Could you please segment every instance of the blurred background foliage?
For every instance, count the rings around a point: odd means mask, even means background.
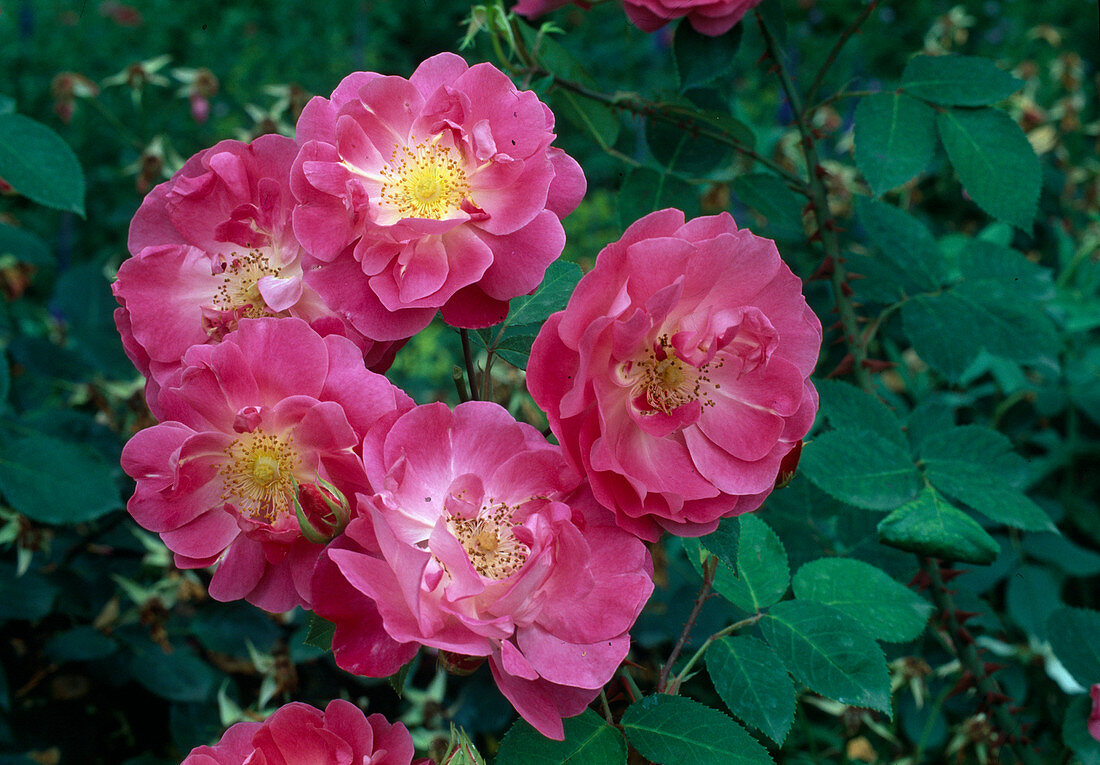
[[[171,763],[233,723],[293,699],[318,704],[342,695],[408,724],[424,752],[447,738],[450,722],[461,724],[491,753],[515,716],[483,669],[468,678],[447,677],[423,656],[399,696],[387,681],[350,677],[306,641],[306,615],[269,616],[242,603],[213,603],[205,594],[204,572],[177,572],[160,540],[136,527],[122,509],[132,488],[117,465],[122,443],[151,420],[112,323],[109,281],[125,255],[127,226],[144,193],[170,176],[186,157],[222,139],[292,131],[298,112],[312,94],[327,94],[351,70],[372,70],[408,76],[423,58],[461,45],[470,3],[454,1],[285,3],[269,2],[0,0],[0,113],[19,112],[52,127],[72,148],[85,172],[85,216],[39,207],[18,196],[0,197],[0,748],[0,762]],[[986,354],[948,383],[914,355],[894,322],[880,340],[895,366],[881,375],[882,392],[914,427],[976,423],[998,427],[1033,464],[1028,485],[1066,534],[996,532],[1000,553],[992,566],[971,568],[956,581],[958,607],[980,613],[971,624],[1010,665],[998,675],[1010,696],[1025,704],[1040,741],[1060,740],[1067,702],[1050,669],[1045,620],[1059,603],[1096,608],[1100,557],[1097,456],[1100,451],[1098,140],[1097,7],[1081,0],[910,0],[882,5],[832,68],[819,93],[893,89],[913,52],[949,52],[989,57],[1025,82],[1005,104],[1042,161],[1043,189],[1037,226],[1030,234],[991,220],[962,194],[942,148],[926,174],[887,195],[891,203],[918,210],[946,258],[957,257],[967,236],[1014,247],[1053,273],[1057,287],[1041,307],[1057,321],[1059,343],[1027,367]],[[906,755],[917,761],[978,761],[983,730],[961,697],[950,697],[952,656],[928,635],[888,649],[897,695],[894,720],[828,702],[804,704],[780,762],[891,762]],[[797,137],[780,93],[760,60],[763,44],[754,24],[747,24],[735,65],[716,86],[680,94],[670,28],[648,36],[626,23],[614,2],[585,11],[569,6],[549,17],[566,33],[556,39],[582,63],[598,90],[707,102],[750,127],[759,152],[794,170],[800,167]],[[589,196],[565,222],[569,240],[564,258],[590,269],[596,253],[647,207],[636,167],[659,168],[661,145],[639,118],[619,112],[602,142],[561,115],[558,141],[587,171]],[[792,568],[826,554],[861,558],[906,581],[917,571],[913,557],[878,544],[875,515],[835,501],[801,475],[760,514],[782,538]],[[740,159],[725,157],[672,173],[665,200],[695,214],[732,210],[739,221],[780,241],[784,256],[805,279],[821,258],[806,245],[800,210],[776,208],[735,180],[747,170]],[[633,634],[639,674],[654,674],[680,630],[700,581],[677,539],[655,550],[659,588]],[[807,83],[831,42],[864,6],[859,0],[768,0],[764,7],[785,18],[786,49]],[[420,403],[457,400],[451,374],[462,357],[455,332],[436,323],[403,349],[390,376]],[[838,98],[816,111],[835,213],[856,228],[854,198],[869,191],[852,160],[855,98]],[[502,362],[494,367],[497,398],[522,419],[545,425],[523,390],[522,371]],[[708,603],[693,634],[697,642],[740,613],[718,598]],[[825,283],[813,282],[807,296],[823,318],[833,301]],[[463,52],[469,61],[494,59],[485,34]],[[715,691],[702,679],[684,691],[710,703]],[[819,372],[834,369],[843,353],[826,348]],[[1084,743],[1082,760],[1100,763],[1100,752]]]

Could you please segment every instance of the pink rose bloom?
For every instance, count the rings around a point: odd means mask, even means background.
[[[442,53],[423,62],[409,79],[362,72],[345,77],[329,99],[313,98],[303,110],[296,129],[302,148],[292,171],[291,186],[300,203],[294,212],[294,229],[300,241],[321,264],[309,270],[306,280],[333,306],[349,317],[361,332],[376,339],[406,338],[426,326],[439,308],[446,322],[459,327],[484,327],[500,322],[507,313],[507,300],[536,289],[548,265],[560,255],[565,241],[560,219],[574,209],[585,192],[585,180],[578,163],[550,144],[554,138],[552,113],[531,91],[518,91],[506,75],[487,63],[470,67],[456,54]]]
[[[820,323],[803,298],[800,281],[780,259],[773,242],[738,229],[728,213],[685,221],[681,210],[668,209],[645,216],[599,254],[594,269],[580,281],[566,309],[548,318],[533,346],[527,373],[527,386],[573,465],[587,475],[596,498],[615,513],[620,526],[652,542],[665,530],[688,537],[710,533],[722,518],[757,509],[774,486],[783,460],[812,426],[818,398],[809,378],[823,338]]]
[[[339,699],[330,702],[324,711],[298,701],[284,705],[263,722],[242,722],[231,726],[215,746],[201,746],[192,750],[182,765],[362,765],[411,765],[414,752],[412,738],[403,723],[390,724],[381,713],[367,717],[355,704]],[[416,765],[431,765],[429,760],[419,759]]]
[[[695,30],[704,35],[717,36],[725,33],[741,20],[746,13],[761,2],[761,0],[623,0],[624,9],[631,22],[643,31],[653,32],[672,20],[685,16]]]
[[[1090,690],[1090,694],[1092,699],[1092,709],[1088,721],[1088,731],[1093,738],[1100,741],[1100,684],[1093,684]]]
[[[304,538],[295,508],[296,497],[311,525],[321,533],[339,531],[349,512],[329,511],[329,504],[371,489],[357,451],[367,429],[413,407],[410,399],[383,377],[364,369],[360,350],[350,341],[335,334],[322,338],[301,319],[242,319],[238,329],[216,345],[195,345],[186,352],[178,383],[160,391],[166,421],[136,433],[123,448],[121,467],[138,483],[127,509],[141,526],[160,535],[181,569],[218,565],[210,585],[210,596],[224,601],[242,598],[273,613],[310,605],[310,577],[323,545]]]
[[[400,417],[389,431],[373,430],[364,443],[364,462],[370,482],[381,489],[375,496],[360,496],[359,516],[322,556],[314,582],[316,614],[336,623],[334,651],[338,665],[359,675],[392,675],[424,645],[466,657],[487,657],[499,688],[526,720],[546,736],[563,739],[562,718],[579,714],[610,679],[629,649],[629,630],[652,591],[652,565],[645,545],[616,527],[610,514],[593,500],[561,456],[533,427],[516,422],[503,408],[489,402],[467,402],[452,411],[442,404],[423,405]]]
[[[192,157],[172,179],[155,187],[144,199],[131,224],[128,245],[133,256],[121,265],[113,291],[121,306],[114,315],[128,355],[148,379],[147,394],[151,410],[159,417],[158,392],[178,371],[184,352],[192,345],[217,342],[242,319],[266,316],[297,316],[310,322],[322,334],[338,333],[351,337],[364,350],[367,365],[381,372],[391,364],[396,345],[367,340],[328,307],[303,280],[302,249],[293,234],[291,218],[294,202],[288,186],[290,169],[298,149],[293,139],[266,134],[250,144],[226,140]]]

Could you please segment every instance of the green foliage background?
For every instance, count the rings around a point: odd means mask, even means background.
[[[41,166],[42,187],[61,196],[0,200],[0,762],[172,763],[234,722],[294,699],[316,704],[341,695],[407,723],[426,753],[460,723],[497,761],[621,762],[629,746],[654,762],[868,762],[974,760],[997,748],[982,727],[990,702],[956,686],[960,618],[986,660],[1006,665],[993,676],[1044,756],[1100,763],[1100,748],[1083,730],[1088,700],[1065,689],[1100,681],[1100,664],[1088,647],[1098,630],[1100,393],[1100,244],[1096,5],[1076,0],[882,3],[830,68],[816,95],[830,101],[814,113],[832,215],[840,222],[854,308],[871,332],[871,390],[861,392],[844,373],[844,343],[824,348],[817,375],[823,408],[796,478],[758,513],[700,541],[672,539],[654,550],[660,587],[633,634],[636,681],[649,692],[708,575],[718,596],[707,601],[687,642],[678,677],[681,697],[650,696],[632,706],[626,677],[608,687],[615,728],[593,710],[567,723],[567,741],[555,749],[519,722],[484,669],[468,678],[445,677],[424,654],[399,683],[351,677],[336,668],[302,612],[279,617],[206,598],[203,572],[177,572],[160,541],[136,527],[122,509],[133,487],[117,467],[121,445],[151,421],[113,325],[109,282],[125,254],[126,229],[145,189],[167,178],[184,158],[224,138],[292,130],[297,108],[356,69],[407,75],[429,54],[459,48],[470,4],[454,1],[289,3],[139,2],[136,26],[117,3],[25,1],[0,4],[0,167],[36,136],[27,117],[56,131],[83,168]],[[641,214],[672,204],[693,215],[730,209],[740,223],[776,240],[826,327],[835,320],[836,284],[812,277],[823,259],[801,197],[776,171],[802,175],[806,166],[760,30],[749,17],[740,40],[710,41],[681,28],[644,36],[608,2],[584,12],[570,6],[549,17],[565,31],[539,48],[549,72],[621,100],[614,109],[530,78],[558,115],[559,144],[580,161],[589,179],[589,196],[569,219],[567,253],[535,300],[514,304],[512,325],[474,338],[504,359],[492,367],[494,396],[519,418],[544,426],[521,381],[529,338],[603,246]],[[766,0],[763,5],[805,93],[833,41],[864,7],[858,0]],[[436,323],[403,349],[390,376],[419,402],[457,399],[451,371],[463,358],[456,333]],[[752,163],[720,143],[640,114],[630,100],[707,115],[707,125],[740,137],[775,166]],[[914,553],[963,562],[950,607],[905,584],[945,572],[920,567]],[[206,123],[194,121],[181,68],[206,68],[219,82]],[[975,55],[954,87],[932,86],[923,51]],[[99,94],[73,99],[71,120],[57,107],[60,74],[81,74]],[[464,53],[469,60],[497,60],[484,32]],[[132,65],[170,56],[138,89]]]

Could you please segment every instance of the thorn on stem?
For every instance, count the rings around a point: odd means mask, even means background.
[[[833,371],[826,375],[827,379],[843,376],[851,373],[854,366],[854,356],[849,352],[840,362]]]
[[[862,366],[873,373],[879,373],[892,368],[897,367],[895,363],[890,361],[874,359],[864,359],[861,363]]]
[[[808,281],[826,280],[831,277],[835,269],[835,265],[832,256],[826,256],[819,267],[813,273],[808,279]]]

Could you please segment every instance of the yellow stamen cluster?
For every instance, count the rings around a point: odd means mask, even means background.
[[[658,338],[656,347],[650,347],[641,359],[628,363],[627,375],[636,379],[634,390],[636,395],[644,394],[651,411],[646,414],[664,413],[669,415],[677,408],[700,399],[703,406],[715,406],[708,396],[707,387],[711,382],[708,372],[709,362],[697,368],[677,357],[667,334]],[[724,363],[719,359],[719,368]]]
[[[293,471],[301,461],[289,435],[281,436],[270,435],[257,428],[250,433],[243,433],[232,441],[224,450],[226,458],[219,471],[223,481],[222,501],[233,504],[240,514],[258,521],[273,523],[294,513],[293,504],[294,494]]]
[[[381,170],[383,181],[380,198],[403,217],[411,217],[440,220],[457,211],[470,192],[468,177],[458,152],[451,147],[439,145],[440,135],[432,140],[419,142],[411,146],[399,144],[395,146],[389,165]]]
[[[487,506],[482,508],[475,518],[448,518],[448,529],[462,545],[475,569],[481,576],[498,581],[507,578],[526,563],[529,552],[528,547],[514,538],[512,516],[516,508],[490,500]]]
[[[239,311],[242,318],[257,318],[274,315],[267,307],[258,289],[258,281],[265,276],[278,276],[281,269],[271,266],[267,256],[256,249],[239,258],[235,253],[223,274],[223,280],[212,300],[215,308],[220,311],[230,312]]]

